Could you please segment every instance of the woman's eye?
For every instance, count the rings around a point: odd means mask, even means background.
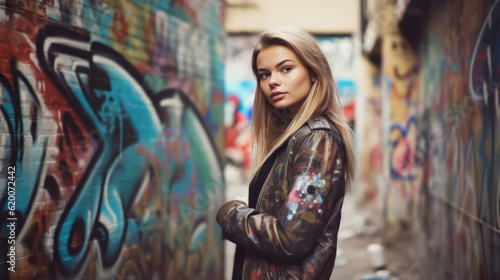
[[[288,66],[286,67],[285,67],[282,69],[284,73],[285,72],[290,72],[292,69],[293,68]]]
[[[269,78],[269,73],[262,73],[261,75],[260,73],[260,78],[263,79],[267,78],[268,76]]]

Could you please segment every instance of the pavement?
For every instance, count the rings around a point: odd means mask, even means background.
[[[415,280],[426,279],[419,259],[415,237],[409,233],[389,243],[383,240],[383,222],[380,216],[372,209],[359,210],[351,193],[347,193],[344,202],[341,224],[338,236],[338,249],[336,263],[330,280]],[[231,200],[238,196],[247,196],[248,190],[248,184],[244,182],[240,171],[231,167],[226,170],[226,200]],[[225,251],[225,279],[231,279],[235,246],[232,242],[224,241]],[[371,243],[382,245],[383,252],[381,254],[385,266],[374,269],[367,248]],[[380,255],[373,261],[380,261]]]
[[[399,236],[398,239],[387,242],[384,238],[383,221],[381,216],[373,209],[366,209],[362,211],[356,208],[353,195],[348,193],[345,198],[343,207],[341,224],[338,236],[339,251],[337,254],[336,265],[330,279],[349,280],[415,280],[426,279],[424,275],[418,253],[416,237],[409,232],[403,236]],[[370,256],[367,249],[370,244],[380,244],[383,250],[382,257],[385,261],[385,266],[374,268]]]

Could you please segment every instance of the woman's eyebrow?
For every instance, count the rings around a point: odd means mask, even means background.
[[[284,60],[275,65],[275,68],[279,67],[283,64],[289,61],[291,62],[295,62],[293,60],[289,59],[284,59]],[[264,68],[260,68],[256,71],[266,71],[268,70]]]

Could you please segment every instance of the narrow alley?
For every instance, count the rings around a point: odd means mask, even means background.
[[[246,278],[259,279],[278,266],[276,275],[321,275],[337,280],[500,280],[500,31],[500,0],[14,0],[1,0],[0,5],[0,280],[50,279],[129,280],[229,280],[233,266],[234,244],[223,239],[228,234],[258,256]],[[242,232],[247,223],[234,214],[239,207],[248,213],[264,212],[268,227],[257,234]],[[272,163],[275,177],[257,178],[249,196],[249,178],[254,167],[262,167]],[[241,249],[235,266],[242,274],[247,251]],[[261,192],[268,199],[257,212],[256,199]],[[245,196],[253,197],[254,207],[240,207]],[[302,139],[295,142],[294,134],[309,130]],[[274,189],[260,192],[266,181]],[[352,180],[352,189],[344,196],[344,189]],[[279,215],[282,228],[273,227]],[[268,243],[261,248],[256,236]],[[333,262],[336,235],[338,252]],[[295,144],[280,150],[285,142]]]

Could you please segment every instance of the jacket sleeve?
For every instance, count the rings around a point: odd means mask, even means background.
[[[314,241],[321,235],[330,237],[333,233],[336,240],[340,215],[345,189],[343,165],[341,161],[341,153],[333,137],[324,130],[312,130],[293,152],[291,172],[289,176],[288,197],[276,216],[258,212],[256,209],[250,208],[240,201],[229,201],[221,206],[217,214],[217,220],[223,231],[224,237],[249,250],[285,260],[295,261],[301,259],[314,248]],[[326,224],[331,231],[325,234]]]

